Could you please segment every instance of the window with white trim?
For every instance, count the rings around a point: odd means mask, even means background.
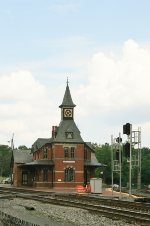
[[[70,182],[74,181],[74,169],[71,167],[69,167],[65,169],[64,172],[64,181],[66,182]]]
[[[70,160],[74,160],[75,158],[75,147],[64,147],[64,158],[68,160],[69,159]]]

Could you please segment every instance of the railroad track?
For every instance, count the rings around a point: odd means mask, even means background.
[[[81,195],[77,195],[69,194],[67,196],[65,195],[55,194],[55,196],[56,198],[61,197],[61,199],[68,200],[78,200],[87,203],[95,204],[100,205],[109,206],[117,208],[124,208],[132,210],[135,210],[147,213],[150,213],[150,204],[146,204],[138,202],[121,201],[121,200],[106,198],[98,196]]]
[[[48,203],[58,205],[64,206],[73,207],[84,209],[89,211],[95,214],[100,214],[113,219],[124,219],[129,222],[136,222],[141,224],[139,225],[150,225],[150,214],[139,211],[134,211],[130,209],[123,209],[115,207],[102,205],[98,204],[94,204],[89,202],[84,202],[81,200],[72,200],[66,199],[59,197],[46,197],[34,195],[35,196],[26,195],[24,196],[20,194],[21,195],[17,195],[17,197],[22,198],[29,199],[44,203]]]
[[[141,224],[139,225],[150,225],[150,204],[137,203],[124,201],[95,197],[87,195],[67,194],[56,193],[34,192],[30,193],[27,190],[25,194],[23,191],[17,192],[19,191],[12,191],[11,193],[12,197],[16,197],[25,199],[34,200],[40,202],[58,205],[72,207],[80,208],[85,209],[95,214],[105,215],[107,217],[115,219],[124,219],[128,222],[136,222]],[[6,191],[8,192],[4,192],[5,194],[10,195],[10,191]]]

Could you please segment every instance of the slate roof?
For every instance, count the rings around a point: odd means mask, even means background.
[[[34,143],[32,146],[32,150],[30,151],[34,152],[38,149],[39,149],[45,145],[45,144],[49,144],[52,143],[53,139],[54,138],[38,138]]]
[[[72,98],[70,92],[70,88],[69,90],[68,82],[66,88],[66,89],[63,100],[62,104],[59,106],[60,108],[65,107],[74,107],[77,106],[73,103]]]
[[[97,157],[96,159],[95,153],[91,153],[91,161],[87,161],[89,160],[85,161],[84,165],[87,166],[100,167],[105,166],[107,166],[103,164],[98,162]]]
[[[19,164],[23,163],[26,163],[32,161],[32,157],[31,150],[22,150],[14,149],[13,152],[13,156],[15,164],[16,163],[21,163]]]
[[[90,142],[86,142],[86,144],[94,153],[94,150],[92,146],[92,143]]]
[[[63,120],[65,121],[61,121],[59,126],[57,130],[57,134],[55,138],[54,137],[54,142],[60,142],[65,143],[63,142],[76,143],[84,143],[84,142],[80,134],[80,132],[75,123],[74,120]],[[73,138],[71,139],[66,138],[66,132],[73,132]]]

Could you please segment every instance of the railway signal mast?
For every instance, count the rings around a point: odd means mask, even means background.
[[[113,195],[114,180],[113,182],[114,178],[114,172],[118,172],[120,176],[119,186],[120,192],[120,197],[121,195],[121,186],[122,188],[121,181],[121,170],[122,154],[122,144],[121,146],[122,140],[121,135],[119,132],[119,137],[115,138],[114,139],[112,134],[111,139],[111,154],[112,170],[112,193]]]
[[[128,123],[127,122],[124,126],[123,124],[123,134],[126,134],[127,136],[127,141],[124,145],[125,156],[128,157],[129,157],[129,196],[131,196],[132,192],[132,170],[133,166],[137,166],[138,168],[137,184],[137,188],[140,189],[141,187],[141,131],[139,127],[138,130],[139,131],[133,131],[132,128],[132,124]],[[138,145],[138,146],[136,157],[135,155],[133,160],[132,150],[132,146],[136,146],[134,145]]]
[[[123,134],[126,134],[128,136],[128,140],[126,144],[124,146],[125,153],[129,158],[129,196],[131,196],[132,184],[131,179],[132,181],[132,124],[128,123],[127,122],[124,126],[123,124]]]

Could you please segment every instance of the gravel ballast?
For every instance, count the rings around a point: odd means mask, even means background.
[[[0,210],[19,218],[35,224],[39,224],[41,226],[73,226],[138,226],[138,224],[128,223],[124,221],[110,219],[103,216],[98,215],[90,213],[86,210],[84,210],[77,208],[71,207],[57,206],[59,205],[46,204],[32,200],[28,200],[19,198],[15,198],[11,200],[0,200]],[[34,210],[28,210],[24,207],[26,206],[30,207],[34,207]]]

